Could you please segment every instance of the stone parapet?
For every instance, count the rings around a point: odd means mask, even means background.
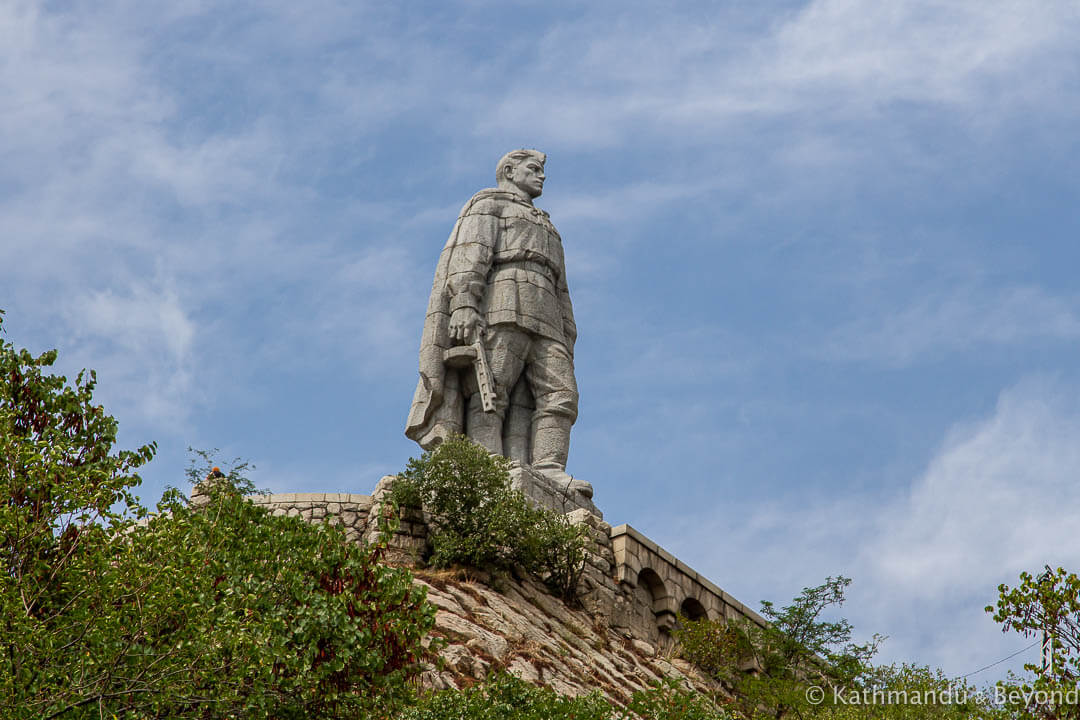
[[[373,498],[369,495],[346,493],[279,493],[249,496],[254,504],[268,508],[274,516],[300,517],[309,521],[322,521],[343,527],[347,538],[354,541],[362,538],[368,524],[368,519],[373,503]]]
[[[767,622],[759,615],[631,526],[623,524],[611,529],[611,541],[615,564],[615,573],[617,581],[638,599],[637,605],[647,604],[655,617],[658,628],[662,633],[675,626],[679,614],[692,619],[733,619],[741,617],[763,626]],[[630,617],[647,617],[638,606]]]

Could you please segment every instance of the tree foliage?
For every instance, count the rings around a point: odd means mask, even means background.
[[[7,499],[0,507],[0,552],[4,566],[0,584],[0,714],[4,718],[309,718],[385,716],[410,698],[409,680],[419,672],[423,638],[433,625],[434,611],[406,571],[379,564],[385,544],[364,547],[347,542],[339,529],[269,514],[242,497],[251,486],[236,472],[206,487],[208,504],[194,510],[177,490],[168,490],[153,517],[146,514],[130,491],[140,481],[133,471],[152,457],[154,448],[114,452],[117,423],[93,402],[94,373],[81,374],[74,384],[45,372],[55,359],[55,351],[36,357],[5,343],[0,348],[0,490]]]
[[[788,606],[778,609],[770,602],[762,602],[762,614],[769,623],[763,627],[746,620],[685,620],[675,631],[681,654],[727,686],[735,696],[729,708],[741,720],[789,717],[822,720],[988,720],[1009,718],[1007,710],[994,705],[992,697],[962,680],[951,680],[940,671],[917,665],[874,665],[871,661],[883,637],[875,635],[869,643],[852,643],[853,628],[846,619],[828,620],[823,617],[831,609],[842,604],[850,580],[843,577],[829,578],[821,585],[805,589]]]
[[[209,488],[209,504],[195,511],[175,495],[166,499],[160,509],[165,511],[132,539],[142,568],[162,568],[170,583],[152,616],[161,623],[172,609],[174,633],[148,632],[147,646],[158,653],[183,642],[184,695],[165,699],[154,708],[156,717],[355,717],[400,707],[410,696],[408,681],[420,672],[421,641],[433,625],[434,611],[408,572],[380,564],[386,541],[366,547],[346,541],[341,530],[324,524],[310,524],[299,518],[275,517],[250,502],[226,479]],[[193,605],[177,602],[182,598],[196,599]],[[179,555],[173,548],[187,548]]]
[[[767,623],[763,626],[744,618],[732,620],[684,620],[674,633],[684,656],[734,691],[737,711],[743,718],[755,718],[762,714],[778,718],[790,715],[805,717],[815,708],[806,695],[807,686],[815,684],[830,690],[849,687],[864,677],[881,638],[876,636],[870,643],[858,644],[851,641],[852,628],[846,619],[831,621],[822,618],[828,609],[842,604],[850,579],[842,577],[829,578],[821,585],[805,589],[789,606],[778,609],[769,601],[762,602],[762,614]]]
[[[154,456],[155,445],[146,445],[134,451],[114,451],[118,423],[92,400],[97,377],[93,371],[80,373],[74,383],[48,372],[58,356],[55,350],[36,356],[5,341],[0,343],[0,497],[6,498],[0,507],[0,623],[0,705],[28,717],[47,717],[54,709],[90,696],[126,692],[129,688],[116,669],[127,650],[115,640],[124,628],[111,608],[127,601],[127,591],[113,559],[118,554],[118,541],[143,512],[131,490],[141,481],[135,471]],[[98,655],[87,655],[85,647],[98,647]]]
[[[906,664],[876,666],[868,669],[863,678],[834,694],[829,690],[812,717],[823,720],[991,720],[998,718],[1005,720],[1006,715],[991,703],[990,697],[964,681],[951,679],[939,670],[932,670],[928,667]]]
[[[563,696],[548,688],[531,685],[509,674],[498,674],[490,677],[484,682],[469,688],[431,693],[423,697],[415,707],[403,712],[400,720],[565,720],[612,720],[613,707],[598,694],[575,698]]]
[[[542,578],[555,591],[568,599],[574,595],[584,564],[584,528],[573,524],[561,513],[531,506],[520,491],[513,490],[510,485],[508,459],[492,455],[462,435],[448,439],[433,450],[409,461],[406,470],[396,478],[391,500],[399,505],[424,508],[432,518],[431,540],[433,551],[427,560],[434,567],[444,567],[459,564],[485,569],[508,569],[517,565]]]
[[[619,716],[619,720],[731,720],[732,716],[726,707],[715,702],[709,697],[688,688],[682,683],[672,678],[667,678],[661,681],[653,683],[649,688],[635,692],[624,713]]]
[[[484,682],[462,690],[446,690],[424,696],[417,705],[401,715],[401,720],[730,720],[730,715],[703,696],[671,679],[656,683],[647,689],[636,691],[627,707],[620,707],[604,699],[598,692],[578,697],[563,696],[546,687],[537,687],[508,674],[500,673],[491,676]]]
[[[1000,584],[997,605],[985,607],[1005,632],[1013,631],[1030,638],[1045,638],[1049,651],[1048,664],[1025,664],[1024,669],[1033,674],[1028,679],[1013,675],[999,686],[999,694],[1019,719],[1051,719],[1080,718],[1080,695],[1077,690],[1080,679],[1080,577],[1060,567],[1054,569],[1047,565],[1039,576],[1022,571],[1017,587]]]

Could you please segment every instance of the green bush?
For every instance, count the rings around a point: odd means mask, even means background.
[[[774,717],[785,715],[805,716],[813,709],[806,696],[807,686],[816,685],[829,689],[850,687],[864,681],[871,667],[869,662],[882,638],[876,635],[871,642],[862,645],[851,642],[852,627],[847,620],[827,621],[821,617],[831,607],[842,605],[845,591],[851,580],[843,577],[829,578],[822,585],[805,589],[790,605],[778,610],[772,602],[762,602],[761,612],[768,624],[761,626],[747,619],[684,621],[674,634],[684,656],[734,690],[738,715],[748,719],[758,717],[764,707]]]
[[[511,675],[501,673],[490,676],[485,682],[464,690],[447,690],[423,696],[417,705],[399,716],[401,720],[730,720],[730,715],[703,696],[670,679],[655,684],[650,688],[635,692],[627,708],[618,708],[596,692],[580,697],[561,696],[549,688],[533,686]]]
[[[400,715],[400,720],[612,720],[614,712],[612,706],[597,693],[577,698],[559,695],[549,688],[533,686],[509,674],[498,674],[491,677],[485,682],[466,689],[441,691],[424,696],[417,705]]]
[[[749,660],[751,654],[748,635],[740,629],[738,623],[723,619],[711,620],[707,618],[692,620],[681,615],[673,634],[678,644],[680,655],[717,680],[732,685],[739,675],[742,662]]]
[[[407,572],[378,564],[386,546],[360,547],[334,528],[271,515],[241,496],[250,486],[234,474],[209,487],[208,505],[194,511],[176,489],[168,491],[151,518],[130,491],[140,481],[134,471],[153,456],[153,447],[113,452],[118,423],[92,400],[94,373],[83,374],[72,384],[45,371],[55,361],[55,350],[36,357],[0,342],[0,498],[0,646],[0,717],[13,720],[51,718],[359,718],[390,713],[411,699],[410,680],[419,672],[423,638],[434,623],[434,610]]]
[[[731,716],[726,709],[717,705],[707,697],[691,689],[686,688],[681,682],[672,678],[667,678],[662,681],[654,683],[650,688],[634,693],[631,702],[623,715],[619,716],[619,720],[731,720]]]
[[[367,547],[346,540],[342,529],[321,523],[309,523],[298,517],[276,517],[247,500],[229,477],[209,487],[209,504],[191,510],[178,495],[170,494],[159,508],[163,513],[133,536],[135,554],[144,567],[162,567],[181,597],[200,599],[175,632],[156,635],[156,644],[184,642],[194,666],[185,682],[192,693],[212,700],[196,708],[174,702],[163,705],[167,717],[209,717],[352,718],[385,713],[411,701],[410,682],[421,672],[422,641],[434,624],[434,607],[426,602],[424,588],[413,584],[410,572],[381,564],[386,548],[385,538]],[[162,604],[158,616],[177,611],[173,600]]]
[[[584,563],[585,529],[573,524],[561,513],[531,506],[522,493],[510,488],[509,461],[492,455],[462,435],[447,439],[435,449],[409,461],[406,470],[398,476],[390,500],[403,506],[424,508],[432,517],[431,540],[433,551],[427,561],[436,568],[459,564],[484,569],[505,570],[517,565],[540,577],[557,593],[568,599],[573,597]]]

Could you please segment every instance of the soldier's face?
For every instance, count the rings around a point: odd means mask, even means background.
[[[533,158],[529,158],[512,167],[510,179],[513,184],[532,198],[539,197],[542,193],[545,177],[543,165],[537,160]]]

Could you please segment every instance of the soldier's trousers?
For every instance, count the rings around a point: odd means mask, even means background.
[[[533,465],[565,468],[569,445],[570,428],[577,417],[578,407],[578,394],[571,355],[565,345],[558,341],[529,333],[513,325],[499,324],[488,328],[484,338],[496,396],[495,413],[484,413],[474,379],[466,384],[466,393],[469,397],[466,429],[467,435],[494,453],[503,454],[503,426],[512,391],[523,375],[531,391],[535,405],[531,425],[531,455]]]

